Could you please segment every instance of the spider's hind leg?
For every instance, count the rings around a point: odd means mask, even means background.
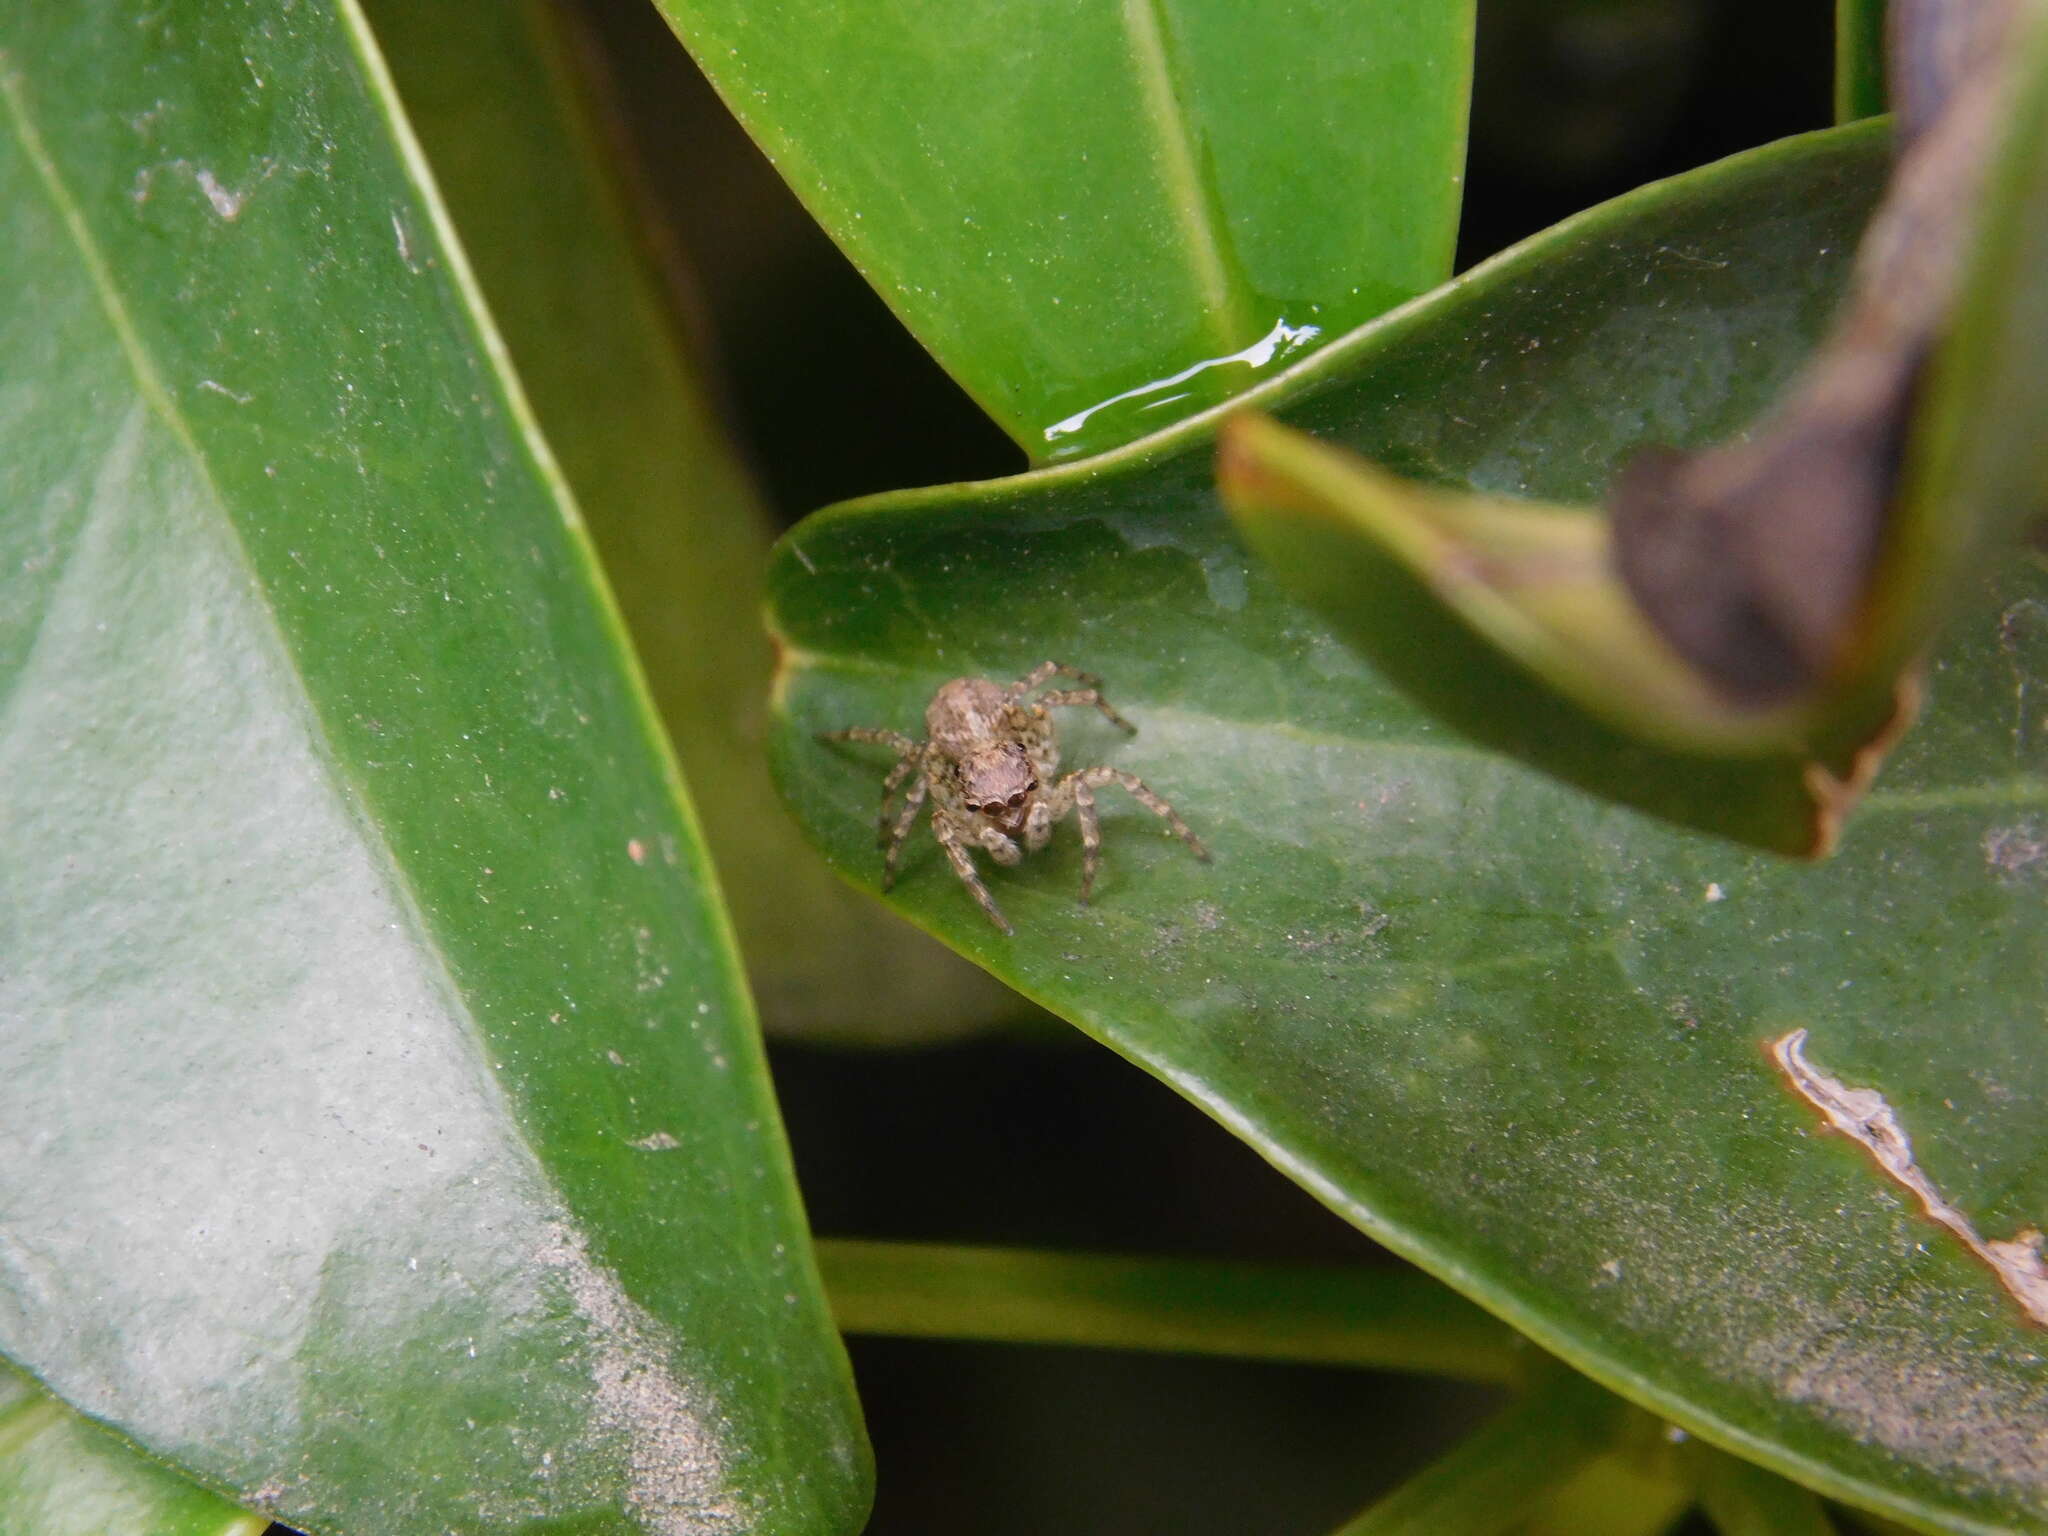
[[[1048,660],[1038,665],[1028,674],[1009,685],[1004,691],[1006,698],[1015,701],[1040,688],[1056,675],[1068,677],[1081,684],[1084,689],[1099,689],[1102,682],[1100,678],[1064,663]]]
[[[1091,707],[1096,709],[1115,725],[1126,732],[1135,734],[1137,728],[1110,705],[1096,687],[1075,689],[1049,690],[1038,697],[1037,703],[1042,707]]]

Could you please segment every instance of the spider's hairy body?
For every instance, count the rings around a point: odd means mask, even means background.
[[[860,727],[825,734],[824,740],[888,744],[899,757],[884,783],[879,839],[885,851],[883,890],[892,886],[900,849],[928,798],[933,833],[959,877],[994,924],[1006,934],[1013,932],[976,870],[969,850],[978,848],[1006,866],[1047,845],[1053,826],[1074,812],[1082,829],[1084,860],[1081,901],[1089,901],[1099,865],[1099,821],[1093,790],[1113,782],[1162,818],[1199,858],[1208,859],[1207,851],[1170,805],[1132,774],[1102,765],[1056,777],[1061,755],[1050,707],[1093,707],[1126,732],[1135,729],[1102,698],[1099,679],[1050,660],[1007,687],[982,678],[955,678],[936,691],[925,712],[926,738],[920,742],[889,730]],[[1078,681],[1078,689],[1049,689],[1044,686],[1057,673]],[[899,788],[904,795],[900,808],[893,803]]]

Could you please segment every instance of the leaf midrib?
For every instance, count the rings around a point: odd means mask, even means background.
[[[1257,337],[1242,284],[1234,280],[1234,264],[1228,256],[1227,222],[1209,180],[1200,173],[1198,137],[1181,102],[1167,35],[1164,0],[1123,0],[1121,16],[1145,117],[1153,130],[1164,187],[1185,241],[1185,248],[1197,292],[1220,354],[1247,347]]]

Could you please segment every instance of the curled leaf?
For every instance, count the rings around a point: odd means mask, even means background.
[[[1916,664],[1964,578],[2048,497],[2041,455],[2001,450],[1995,490],[1957,485],[1962,469],[1922,469],[1921,460],[1960,461],[1981,448],[1981,420],[2008,419],[1971,380],[1990,368],[2028,408],[2012,441],[2033,442],[2047,402],[2027,383],[2023,351],[1993,356],[2030,302],[2041,243],[2025,211],[2040,202],[2041,113],[2013,83],[2048,71],[2008,63],[2021,5],[1989,0],[1974,7],[1904,8],[1892,32],[1911,113],[1890,190],[1861,243],[1848,301],[1806,368],[1754,430],[1703,451],[1639,450],[1613,483],[1610,513],[1413,485],[1267,424],[1242,422],[1226,433],[1219,481],[1247,539],[1397,679],[1470,735],[1611,799],[1780,852],[1820,856],[1912,711]],[[1943,351],[1961,292],[1980,363]],[[1944,421],[1946,437],[1921,443],[1922,419]],[[1995,163],[1999,196],[1980,195]],[[1967,417],[1953,408],[1956,397],[1980,402]],[[1449,675],[1454,650],[1466,676]]]
[[[2005,73],[1995,53],[2009,10],[2000,0],[1946,9],[1947,27],[1896,28],[1894,43],[1928,41],[1901,54],[1937,59],[1912,76],[1905,95],[1938,97],[1917,109],[1928,121],[1907,136],[1889,193],[1864,238],[1849,300],[1829,337],[1794,388],[1756,431],[1740,440],[1690,456],[1652,451],[1632,462],[1612,494],[1614,545],[1620,576],[1658,632],[1737,706],[1766,707],[1849,689],[1858,671],[1902,667],[1927,636],[1872,633],[1873,582],[1896,522],[1896,490],[1923,368],[1943,331],[1973,239],[1978,193],[2003,114]],[[1889,578],[1910,581],[1922,574],[1893,565]]]
[[[1866,786],[1888,739],[1911,717],[1911,698],[1881,691],[1859,698],[1858,727],[1837,750],[1822,749],[1800,709],[1746,711],[1731,704],[1653,628],[1614,574],[1607,520],[1595,511],[1420,486],[1265,418],[1246,416],[1226,426],[1218,463],[1219,484],[1245,538],[1291,588],[1316,604],[1398,686],[1470,737],[1590,791],[1681,824],[1799,857],[1831,852],[1845,814]]]

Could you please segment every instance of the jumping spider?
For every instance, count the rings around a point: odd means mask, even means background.
[[[1100,694],[1100,679],[1050,660],[1007,687],[982,678],[957,678],[941,686],[924,714],[929,739],[918,741],[888,729],[857,727],[822,734],[820,740],[886,744],[900,757],[884,781],[878,843],[885,849],[883,890],[893,886],[900,849],[928,795],[932,802],[932,831],[952,866],[992,922],[1006,935],[1014,933],[975,868],[968,849],[978,846],[1006,867],[1045,847],[1055,824],[1075,812],[1084,842],[1080,901],[1089,902],[1099,865],[1100,828],[1094,789],[1113,782],[1158,816],[1202,860],[1209,852],[1171,806],[1134,775],[1105,765],[1084,768],[1053,781],[1060,755],[1049,707],[1093,707],[1125,732],[1136,731]],[[1045,689],[1055,673],[1078,681],[1077,689]],[[908,779],[902,805],[892,814],[892,798]]]

